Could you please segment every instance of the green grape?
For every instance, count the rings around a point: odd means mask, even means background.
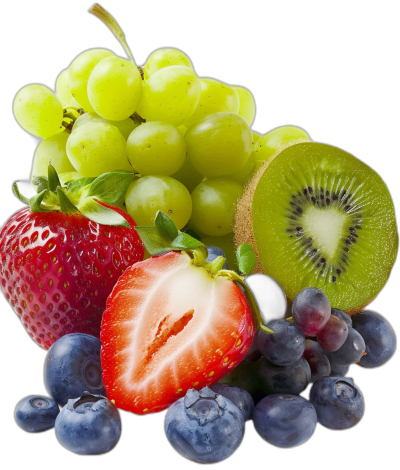
[[[290,145],[300,139],[305,140],[310,140],[308,133],[304,130],[295,126],[283,126],[274,129],[262,136],[258,141],[255,147],[256,157],[256,161],[266,161],[275,154],[278,149],[283,146]]]
[[[236,255],[236,251],[234,242],[233,237],[233,233],[231,233],[226,235],[218,237],[217,236],[211,237],[207,236],[201,240],[204,245],[209,246],[213,246],[218,247],[222,249],[226,257],[230,270],[239,271],[238,267]]]
[[[59,178],[60,181],[62,185],[66,185],[66,184],[77,180],[82,178],[84,177],[77,172],[75,171],[69,171],[71,172],[60,173],[58,174]]]
[[[184,137],[188,129],[186,126],[182,125],[178,126],[177,128],[181,133]]]
[[[137,172],[143,175],[171,175],[179,170],[182,166],[185,160],[186,152],[186,144],[183,135],[172,125],[156,121],[152,121],[144,123],[138,127],[131,133],[127,142],[127,149],[128,159]]]
[[[253,148],[254,149],[258,141],[261,137],[262,135],[260,133],[253,131],[252,130],[253,142],[252,140]]]
[[[14,115],[18,123],[23,129],[32,134],[39,137],[46,138],[56,134],[62,132],[63,128],[62,124],[63,118],[63,107],[60,101],[54,93],[47,86],[36,84],[32,84],[24,87],[18,92],[14,99],[13,106]]]
[[[82,108],[84,107],[80,105],[80,103],[75,99],[77,98],[72,97],[72,98],[69,104],[70,107],[81,108]],[[91,111],[86,111],[89,112],[93,112],[93,110]]]
[[[159,70],[153,74],[145,84],[143,88],[142,98],[139,107],[137,111],[140,116],[148,121],[162,121],[177,126],[181,125],[192,115],[196,108],[200,98],[201,90],[201,84],[199,79],[193,70],[184,66],[170,66]]]
[[[248,177],[252,172],[254,169],[256,161],[255,158],[256,155],[254,151],[251,153],[249,158],[243,167],[228,176],[229,179],[232,179],[237,182],[243,185],[247,183]]]
[[[69,67],[69,83],[71,94],[88,113],[94,110],[89,101],[87,90],[88,81],[91,74],[96,65],[105,58],[115,55],[112,52],[104,49],[89,49],[76,57]]]
[[[215,236],[220,236],[225,235],[233,231],[234,216],[237,202],[243,192],[243,187],[238,183],[227,178],[216,178],[216,179],[204,181],[197,186],[191,194],[193,207],[191,219],[195,227],[206,235]]]
[[[143,82],[139,71],[136,65],[130,61],[116,56],[111,56],[98,63],[94,68],[90,76],[87,86],[88,97],[91,105],[97,114],[107,119],[114,121],[118,121],[129,118],[136,110],[142,94]]]
[[[58,76],[56,82],[56,93],[63,106],[64,107],[68,106],[72,99],[73,98],[69,87],[69,70],[65,68]]]
[[[185,124],[188,128],[195,122],[209,115],[221,112],[227,112],[238,113],[240,104],[239,96],[235,89],[226,84],[213,79],[204,79],[200,79],[202,90],[199,103],[195,111]]]
[[[182,167],[175,173],[171,176],[175,179],[179,181],[187,188],[190,193],[194,190],[197,185],[201,183],[203,179],[203,175],[200,174],[194,167],[189,157],[186,154],[185,160]]]
[[[253,95],[251,93],[249,90],[243,87],[234,87],[239,97],[240,101],[240,105],[238,113],[241,116],[248,122],[249,126],[251,126],[254,120],[256,111],[256,107]]]
[[[126,141],[130,134],[134,129],[140,125],[140,121],[137,119],[132,119],[130,118],[119,121],[111,121],[104,118],[93,112],[90,113],[85,113],[78,117],[75,122],[72,130],[74,131],[80,127],[90,122],[97,122],[109,124],[117,127],[125,139]]]
[[[133,181],[128,190],[125,197],[125,203],[128,212],[138,225],[143,226],[150,226],[154,224],[157,211],[161,210],[171,218],[179,230],[185,226],[190,218],[192,210],[192,203],[190,194],[183,184],[169,176],[144,176]]]
[[[66,149],[67,141],[70,135],[66,132],[62,132],[41,141],[36,149],[33,162],[32,173],[32,178],[36,176],[48,176],[48,166],[50,162],[58,173],[74,172],[75,169],[69,160],[67,154]]]
[[[192,125],[188,130],[185,136],[188,154],[195,168],[202,174],[208,178],[227,175],[231,174],[243,167],[250,156],[252,149],[252,133],[246,121],[240,116],[233,113],[223,112],[210,115]]]
[[[166,67],[177,65],[185,66],[193,69],[192,63],[188,57],[181,51],[176,49],[170,48],[160,49],[153,52],[148,58],[145,64],[144,69],[144,79],[147,80],[157,71]]]
[[[125,170],[133,172],[133,169],[129,163],[126,152],[126,142],[123,136],[115,126],[103,123],[99,123],[93,122],[80,127],[71,133],[67,143],[67,154],[72,164],[79,173],[85,177],[97,177],[104,173],[116,170]]]

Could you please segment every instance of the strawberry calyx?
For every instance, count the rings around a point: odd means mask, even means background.
[[[244,281],[244,278],[234,271],[221,269],[226,261],[221,255],[210,262],[206,261],[208,254],[206,246],[198,239],[187,232],[182,232],[177,229],[171,218],[161,211],[157,211],[154,226],[136,226],[135,228],[139,235],[147,251],[153,256],[159,256],[167,253],[171,251],[178,251],[183,252],[190,256],[192,264],[197,267],[206,269],[209,275],[214,278],[218,277],[222,277],[232,281],[239,285],[247,300],[251,309],[255,328],[257,329],[261,328],[268,333],[273,334],[274,332],[262,324],[262,318],[257,304],[251,291]],[[240,269],[244,274],[249,275],[255,264],[255,255],[250,245],[244,244],[239,247],[237,251],[238,264]]]
[[[113,171],[94,178],[77,177],[73,174],[61,175],[61,180],[53,166],[49,164],[47,177],[39,176],[33,178],[32,183],[36,188],[37,194],[29,198],[21,194],[17,181],[13,183],[13,191],[15,196],[24,203],[30,206],[31,213],[41,213],[57,211],[68,213],[80,212],[85,217],[95,222],[104,225],[121,226],[132,228],[128,221],[114,205],[124,197],[133,179],[134,174],[123,170]]]

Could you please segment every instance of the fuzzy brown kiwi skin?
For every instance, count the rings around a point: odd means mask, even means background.
[[[258,183],[264,172],[275,158],[284,150],[290,146],[310,141],[306,139],[300,139],[295,141],[291,141],[278,149],[275,154],[270,157],[260,168],[246,186],[243,194],[237,204],[237,209],[235,214],[234,229],[234,238],[235,250],[243,243],[250,244],[253,248],[256,257],[257,263],[252,273],[264,273],[263,268],[261,264],[253,231],[252,216],[252,209],[253,199]],[[370,303],[375,299],[378,293],[364,304],[358,307],[353,307],[343,311],[351,316],[361,311]],[[292,300],[287,297],[287,312],[291,311]]]

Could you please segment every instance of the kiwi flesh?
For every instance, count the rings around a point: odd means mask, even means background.
[[[397,255],[398,235],[393,203],[386,185],[376,172],[352,155],[336,147],[314,142],[302,142],[280,150],[263,165],[251,180],[238,204],[234,229],[236,246],[246,242],[252,245],[257,257],[257,265],[253,272],[262,272],[278,280],[290,302],[305,287],[317,287],[326,293],[333,308],[338,308],[352,314],[358,312],[374,298],[386,283]]]

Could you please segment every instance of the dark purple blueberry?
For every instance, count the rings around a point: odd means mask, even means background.
[[[317,422],[317,415],[315,409],[309,401],[299,396],[277,394],[268,396],[259,402],[256,407],[253,416],[254,425],[256,430],[261,437],[273,445],[284,448],[294,447],[307,441],[313,435]]]
[[[311,373],[310,368],[306,360],[302,356],[298,361],[288,366],[278,366],[271,363],[264,358],[260,359],[259,374],[263,389],[267,395],[279,393],[298,395],[306,388],[311,379]]]
[[[348,373],[350,366],[342,366],[337,364],[333,361],[332,360],[330,361],[331,367],[331,372],[329,375],[329,376],[333,377],[342,376],[340,377],[345,377]]]
[[[210,386],[211,390],[227,398],[235,404],[239,409],[243,415],[245,421],[251,419],[254,409],[254,402],[251,396],[247,391],[231,385],[220,383],[216,383]]]
[[[58,405],[52,398],[36,395],[31,395],[22,399],[17,403],[14,414],[15,420],[22,429],[28,432],[41,432],[53,428],[56,419],[60,411]]]
[[[273,320],[266,326],[275,333],[268,333],[261,328],[257,332],[257,341],[258,347],[262,355],[270,362],[276,365],[285,366],[292,364],[300,359],[304,351],[305,343],[305,337],[300,327],[290,321],[282,320]]]
[[[263,325],[274,319],[283,319],[287,308],[287,299],[282,288],[276,280],[266,274],[256,273],[248,276],[243,280],[251,292],[253,299],[257,305],[260,313]]]
[[[323,377],[314,383],[310,392],[310,401],[313,405],[317,413],[319,423],[330,429],[347,429],[357,424],[361,419],[364,413],[364,402],[363,397],[360,391],[354,384],[352,379],[341,377]]]
[[[344,343],[347,338],[348,334],[348,327],[345,321],[335,315],[331,315],[328,322],[325,326],[321,331],[317,333],[317,338],[318,342],[324,351],[331,352],[337,351]]]
[[[231,385],[247,391],[252,395],[262,388],[261,382],[259,376],[258,369],[261,359],[256,362],[252,363],[244,364],[241,363],[232,370],[219,381],[219,383],[223,383]]]
[[[338,317],[342,319],[346,323],[348,327],[352,327],[352,318],[347,314],[343,311],[338,309],[332,309],[330,314]]]
[[[365,351],[365,343],[361,335],[353,328],[349,328],[348,335],[346,340],[342,346],[337,351],[333,352],[325,352],[331,362],[331,367],[333,363],[343,366],[348,366],[359,361],[363,355]]]
[[[201,463],[210,463],[222,461],[231,455],[239,446],[243,438],[245,426],[245,422],[242,414],[235,404],[221,395],[214,392],[209,388],[205,387],[199,391],[192,389],[188,390],[185,396],[174,403],[169,407],[165,419],[165,430],[168,440],[177,452],[187,459]]]
[[[309,287],[302,290],[294,299],[292,307],[292,314],[294,321],[302,330],[306,336],[316,336],[317,333],[322,330],[330,318],[331,312],[331,308],[327,296],[319,289],[313,287]]]
[[[307,339],[305,345],[305,349],[303,355],[310,367],[311,373],[311,382],[314,382],[320,378],[324,376],[329,376],[331,371],[330,363],[327,357],[321,347],[317,342]]]
[[[103,385],[101,364],[100,363],[100,353],[101,343],[99,339],[90,335],[79,333],[73,333],[64,336],[57,340],[48,351],[46,356],[44,368],[44,381],[46,389],[56,402],[62,406],[66,404],[69,399],[78,397],[85,391],[95,394],[105,396],[106,392]]]
[[[218,257],[221,256],[226,260],[226,257],[222,249],[218,247],[212,246],[206,246],[208,254],[206,261],[208,263],[212,261]],[[227,261],[225,261],[225,262],[222,268],[228,270],[229,268]]]
[[[116,446],[121,434],[121,422],[118,410],[112,402],[100,395],[93,395],[88,392],[84,392],[79,398],[69,399],[67,404],[62,409],[56,420],[55,426],[56,436],[61,445],[74,453],[86,455],[93,455],[106,453]]]
[[[366,354],[362,356],[359,365],[369,368],[380,366],[387,362],[393,355],[396,349],[396,338],[394,330],[388,321],[381,315],[372,311],[365,311],[354,316],[353,321],[354,328],[361,334],[365,342]]]
[[[259,351],[257,339],[257,334],[256,334],[253,339],[252,343],[245,356],[241,362],[241,364],[245,364],[252,363],[256,361],[261,358],[262,355],[260,351]]]

